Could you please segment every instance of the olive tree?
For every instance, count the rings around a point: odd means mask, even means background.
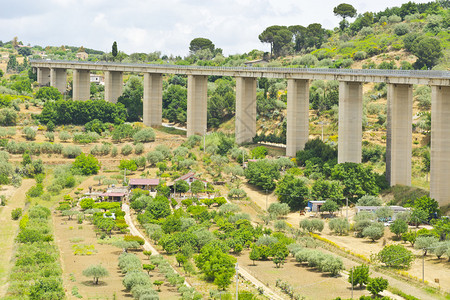
[[[363,236],[369,238],[374,242],[384,236],[384,225],[380,223],[373,223],[373,224],[365,228],[362,233]]]
[[[426,256],[429,249],[430,251],[432,246],[432,245],[438,242],[440,240],[436,237],[432,236],[418,236],[416,239],[414,246],[415,249],[420,249],[423,251],[423,255]]]
[[[450,248],[450,241],[440,241],[442,242],[437,242],[433,244],[430,248],[430,252],[431,252],[436,255],[436,256],[439,260],[443,254],[444,255]]]
[[[337,218],[330,220],[330,221],[328,225],[330,230],[339,235],[347,235],[350,229],[350,225],[347,219],[343,218]]]
[[[105,268],[100,264],[98,265],[92,265],[87,268],[84,270],[83,270],[82,274],[87,277],[93,277],[93,284],[98,285],[99,278],[105,277],[109,276],[109,273],[106,268]]]
[[[290,208],[288,204],[286,203],[280,203],[276,202],[271,204],[270,205],[268,209],[269,214],[273,216],[275,218],[283,217],[289,213],[290,212]]]

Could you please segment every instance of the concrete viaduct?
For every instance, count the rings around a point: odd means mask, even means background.
[[[411,185],[413,83],[432,86],[431,165],[430,196],[443,205],[450,204],[450,72],[446,71],[367,70],[340,69],[299,69],[291,68],[217,67],[135,64],[126,64],[95,62],[32,60],[31,65],[37,69],[38,81],[41,85],[50,84],[65,93],[67,78],[67,69],[73,69],[73,100],[88,100],[90,95],[90,71],[103,71],[105,75],[105,100],[115,102],[122,93],[123,81],[123,72],[144,73],[143,121],[146,126],[160,126],[162,121],[162,74],[183,74],[188,76],[187,135],[205,134],[207,126],[207,79],[209,75],[236,77],[236,116],[235,137],[238,144],[250,142],[256,134],[256,82],[258,77],[281,78],[288,80],[287,115],[287,156],[294,156],[298,150],[302,150],[309,137],[309,85],[311,80],[336,80],[340,82],[339,95],[338,163],[349,162],[361,163],[363,94],[362,85],[369,82],[385,82],[388,86],[386,167],[387,179],[391,186],[396,184]]]

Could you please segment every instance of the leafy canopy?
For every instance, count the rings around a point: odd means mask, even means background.
[[[348,17],[355,17],[357,11],[352,5],[344,3],[341,3],[333,9],[333,13],[337,16],[339,16],[345,19]]]

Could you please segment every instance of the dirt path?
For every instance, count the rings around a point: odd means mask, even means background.
[[[24,209],[27,190],[34,185],[35,181],[34,179],[24,179],[20,188],[16,190],[9,200],[6,206],[1,209],[0,214],[0,236],[0,298],[4,297],[8,288],[8,279],[10,271],[12,267],[11,263],[14,246],[14,239],[17,234],[19,223],[20,222],[11,220],[11,211],[17,208],[21,208]]]
[[[149,243],[147,239],[136,227],[133,222],[130,214],[130,210],[129,205],[128,205],[124,203],[122,205],[122,209],[125,213],[125,217],[124,217],[126,222],[130,228],[130,233],[133,235],[138,236],[144,239],[145,243],[144,242],[143,248],[148,251],[152,251],[152,255],[160,255],[160,253]],[[186,281],[185,283],[189,286],[190,286]]]

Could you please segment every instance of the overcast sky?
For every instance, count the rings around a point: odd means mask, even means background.
[[[260,42],[257,36],[267,27],[273,25],[307,25],[313,23],[321,23],[326,29],[334,29],[341,19],[333,15],[333,8],[343,2],[326,0],[160,0],[0,0],[0,41],[9,41],[16,35],[25,45],[58,46],[64,45],[79,46],[110,52],[113,41],[117,41],[119,50],[127,53],[160,51],[164,54],[188,56],[189,43],[193,38],[202,37],[212,40],[216,47],[222,48],[225,55],[248,52],[254,49],[269,51],[269,46]],[[364,0],[356,1],[348,0],[344,2],[353,5],[359,13],[370,11],[376,12],[392,6],[398,6],[409,1],[403,0]]]

